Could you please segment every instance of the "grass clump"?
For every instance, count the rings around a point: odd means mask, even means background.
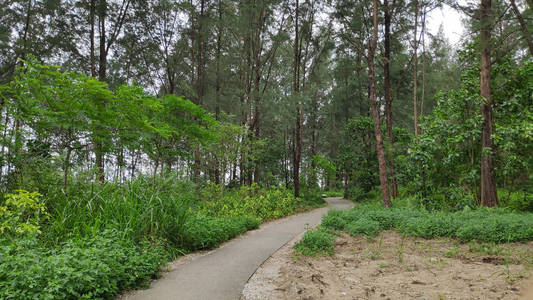
[[[324,228],[322,227],[315,228],[317,229],[307,231],[299,242],[294,245],[294,249],[300,254],[308,256],[327,255],[333,254],[334,250],[335,237]]]
[[[463,242],[474,241],[498,243],[517,242],[533,240],[533,214],[511,212],[500,209],[488,209],[484,208],[454,212],[437,211],[411,210],[400,208],[386,209],[379,205],[371,204],[357,206],[350,210],[344,211],[331,211],[322,219],[322,226],[337,230],[344,230],[353,235],[359,235],[376,236],[379,231],[393,228],[406,235],[417,237],[429,238],[446,237],[458,239]]]
[[[373,220],[369,218],[363,218],[359,219],[347,224],[344,229],[351,235],[354,236],[364,235],[370,237],[376,237],[379,232],[380,232],[382,228],[380,223]]]

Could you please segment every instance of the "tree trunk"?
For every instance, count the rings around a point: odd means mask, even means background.
[[[204,37],[203,28],[205,4],[205,0],[201,0],[200,7],[200,14],[198,18],[198,28],[196,41],[197,43],[197,49],[196,58],[197,62],[196,83],[196,99],[195,104],[202,105],[203,99],[203,41]],[[194,183],[199,183],[200,175],[200,166],[201,162],[200,157],[200,150],[198,144],[194,150],[194,154],[193,179]]]
[[[89,17],[90,29],[90,68],[91,76],[96,78],[97,77],[96,73],[95,60],[95,22],[96,0],[91,0],[90,5]]]
[[[106,0],[101,0],[98,7],[99,29],[99,59],[98,78],[101,82],[106,80],[106,67],[107,63],[106,42],[106,23],[107,5]],[[96,133],[96,139],[94,149],[96,164],[97,179],[101,182],[105,182],[105,177],[104,148],[103,144],[102,139],[99,132]],[[98,128],[97,131],[102,131],[102,128]],[[100,107],[100,109],[105,109],[104,107]]]
[[[413,96],[413,102],[414,122],[414,132],[416,137],[418,134],[418,115],[417,92],[417,74],[418,60],[417,53],[418,45],[417,38],[418,16],[419,6],[418,0],[415,0],[415,17],[414,32],[414,36],[413,51],[414,49],[413,57],[414,61],[413,68],[413,79],[414,83]]]
[[[379,171],[380,183],[382,191],[383,201],[385,207],[391,207],[388,185],[387,171],[384,146],[382,136],[380,119],[375,86],[374,56],[377,47],[378,33],[378,0],[373,0],[373,34],[372,39],[368,47],[368,64],[369,86],[372,114],[374,125],[374,130],[376,141],[376,146],[378,157]]]
[[[70,159],[72,151],[72,148],[69,146],[67,146],[67,151],[64,165],[63,184],[63,190],[66,191],[68,184],[68,177],[70,166]]]
[[[490,42],[492,25],[491,24],[491,0],[481,0],[480,15],[481,33],[480,31],[481,63],[480,82],[482,102],[481,108],[483,120],[482,129],[482,142],[481,165],[481,206],[492,207],[498,205],[498,201],[493,162],[493,154],[494,148],[492,139],[493,127],[493,120],[491,90],[491,46]]]
[[[420,112],[420,117],[422,118],[424,111],[425,94],[426,78],[425,79],[426,73],[426,54],[425,45],[426,15],[426,8],[425,6],[423,10],[422,25],[421,41],[422,43],[422,82]],[[423,131],[419,133],[423,134]]]
[[[533,42],[532,37],[528,30],[527,25],[518,8],[515,2],[515,0],[511,0],[511,6],[514,13],[519,22],[522,32],[523,36],[527,43],[531,55],[533,56]]]
[[[383,7],[385,13],[384,18],[385,27],[384,46],[384,53],[385,57],[384,62],[384,79],[385,101],[385,112],[387,132],[389,146],[388,157],[389,164],[388,167],[390,182],[390,191],[393,198],[398,198],[398,191],[397,182],[395,174],[394,151],[394,146],[392,122],[392,98],[391,91],[390,68],[391,55],[390,44],[390,31],[391,21],[390,8],[388,5],[388,0],[384,0]]]
[[[222,38],[222,24],[221,26],[222,18],[222,7],[221,0],[218,0],[218,14],[216,54],[216,72],[215,95],[215,118],[218,122],[220,119],[220,104],[221,82],[220,62],[221,58]],[[215,180],[215,184],[220,184],[220,165],[219,158],[215,152],[215,168],[214,172]]]
[[[293,170],[294,192],[295,197],[300,197],[300,186],[299,177],[302,141],[302,130],[303,132],[302,123],[303,109],[299,99],[299,86],[300,54],[299,31],[299,1],[296,0],[295,15],[295,27],[294,50],[293,75],[293,81],[292,94],[296,101],[296,117],[295,138],[294,153]]]

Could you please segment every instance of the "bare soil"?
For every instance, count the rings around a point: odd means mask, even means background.
[[[500,245],[473,243],[462,243],[449,239],[428,240],[419,238],[403,237],[394,231],[381,232],[377,238],[353,237],[343,233],[337,237],[334,256],[306,257],[297,255],[292,247],[301,236],[282,248],[268,259],[249,280],[243,291],[242,299],[248,300],[269,299],[426,299],[533,299],[533,280],[527,279],[533,270],[533,242]]]

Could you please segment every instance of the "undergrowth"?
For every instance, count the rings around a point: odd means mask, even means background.
[[[492,209],[480,208],[476,210],[467,210],[455,212],[412,210],[398,208],[386,209],[379,205],[369,204],[365,205],[359,205],[348,211],[331,211],[323,217],[322,226],[333,229],[346,231],[352,235],[359,235],[376,236],[380,231],[394,228],[401,233],[416,237],[431,238],[444,237],[455,238],[461,241],[478,241],[500,243],[528,241],[533,239],[533,214],[511,212],[501,209]]]
[[[286,216],[306,208],[320,206],[325,202],[313,191],[304,191],[302,198],[295,198],[292,191],[281,187],[264,188],[256,186],[221,190],[219,186],[211,185],[198,188],[189,182],[171,178],[141,178],[125,184],[99,184],[81,180],[72,182],[67,190],[51,188],[41,194],[22,191],[0,198],[0,284],[0,299],[111,299],[123,290],[141,286],[157,275],[161,266],[178,255],[201,249],[210,249],[236,236],[259,226],[261,222]]]

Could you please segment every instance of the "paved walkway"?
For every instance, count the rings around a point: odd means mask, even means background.
[[[258,229],[247,233],[240,237],[230,241],[219,248],[207,253],[177,267],[173,270],[164,274],[162,278],[152,283],[149,289],[136,291],[122,296],[122,300],[146,299],[161,300],[169,299],[190,300],[234,300],[239,298],[246,282],[259,266],[283,245],[308,228],[319,224],[323,215],[331,208],[346,209],[352,206],[351,202],[338,198],[327,198],[328,207],[318,209],[265,224]]]

